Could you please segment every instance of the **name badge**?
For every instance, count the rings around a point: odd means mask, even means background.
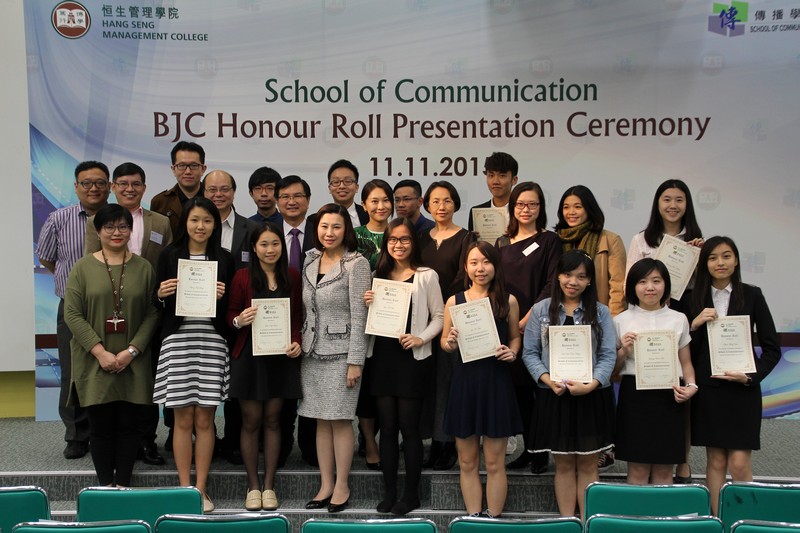
[[[155,231],[151,231],[150,237],[150,241],[160,245],[163,243],[163,235]]]
[[[526,256],[526,257],[539,248],[539,244],[535,242],[521,252]]]
[[[249,252],[245,251],[242,251],[241,254],[241,261],[244,263],[248,263],[250,259],[250,255]]]

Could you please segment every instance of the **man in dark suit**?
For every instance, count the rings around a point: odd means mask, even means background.
[[[301,271],[306,252],[314,247],[316,240],[314,233],[314,220],[306,217],[310,202],[311,192],[309,184],[299,176],[289,175],[280,180],[276,185],[275,194],[283,220],[282,229],[284,233],[290,267]],[[284,400],[281,416],[281,450],[279,458],[279,467],[284,464],[292,448],[294,439],[294,422],[297,417],[297,401]],[[317,466],[316,443],[316,420],[299,416],[298,425],[298,443],[303,459],[313,466]]]
[[[203,180],[202,184],[205,197],[214,203],[220,214],[222,230],[221,235],[222,247],[233,255],[235,266],[237,270],[248,265],[252,251],[250,243],[251,234],[259,229],[258,224],[236,213],[233,207],[234,198],[236,189],[236,183],[232,175],[222,170],[213,170],[207,174]],[[241,412],[237,400],[225,400],[224,405],[225,428],[222,443],[222,453],[224,458],[233,464],[243,464],[239,447],[241,427]]]
[[[133,218],[133,225],[128,246],[130,251],[146,259],[155,270],[160,254],[172,241],[173,236],[169,219],[164,215],[141,208],[141,202],[146,189],[146,179],[144,169],[129,161],[116,167],[113,171],[111,189],[118,204],[130,211]],[[159,452],[155,442],[157,425],[159,418],[159,410],[157,404],[142,408],[141,429],[143,438],[139,452],[139,458],[149,465],[162,465],[166,462]],[[101,247],[98,234],[95,229],[92,216],[87,220],[84,244],[84,255],[99,251]],[[159,358],[153,356],[153,373]],[[153,346],[157,355],[158,346]]]
[[[487,186],[492,196],[490,200],[486,202],[475,206],[470,209],[468,224],[468,229],[473,232],[473,210],[477,208],[488,208],[490,207],[507,210],[507,206],[510,199],[511,192],[518,179],[518,163],[511,155],[503,152],[495,152],[485,159],[484,170]]]
[[[340,205],[345,208],[350,216],[354,228],[360,226],[366,225],[369,221],[369,217],[363,207],[354,201],[355,196],[359,188],[358,180],[359,174],[357,167],[347,160],[338,160],[329,167],[328,174],[328,186],[333,202]],[[312,214],[308,219],[313,227],[316,214]]]

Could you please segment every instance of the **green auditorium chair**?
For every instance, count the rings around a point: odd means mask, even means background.
[[[677,485],[636,485],[616,483],[595,482],[588,485],[585,494],[584,517],[588,518],[596,514],[635,516],[711,516],[709,491],[705,486],[697,484]]]
[[[10,532],[13,526],[19,523],[50,519],[50,509],[48,497],[42,488],[34,486],[21,486],[19,487],[0,487],[0,531]]]
[[[728,482],[720,490],[719,514],[728,532],[734,523],[740,520],[761,520],[792,523],[800,523],[800,484],[773,484],[750,482]]]
[[[731,526],[731,533],[800,533],[800,523],[791,523],[755,520],[739,520]]]
[[[411,518],[409,519],[380,519],[348,520],[334,519],[330,520],[310,519],[302,524],[300,533],[365,533],[369,532],[390,533],[438,533],[438,528],[432,521],[420,518]]]
[[[290,533],[290,524],[286,517],[275,513],[241,513],[237,514],[209,515],[204,516],[192,515],[176,515],[170,514],[160,517],[156,522],[154,529],[155,533]]]
[[[455,518],[449,525],[449,533],[568,533],[581,533],[583,529],[583,524],[578,518],[570,517],[562,517],[521,520],[466,517]]]
[[[89,522],[132,519],[145,521],[152,528],[160,516],[168,514],[203,514],[202,496],[199,490],[193,487],[120,488],[104,487],[90,487],[80,491],[77,500],[77,520],[81,522]]]
[[[151,529],[149,525],[141,520],[120,520],[116,521],[84,522],[27,522],[18,525],[11,530],[11,533],[151,533]]]
[[[585,526],[585,533],[722,533],[724,529],[722,522],[717,518],[709,516],[671,516],[667,517],[629,516],[596,514],[587,520]]]

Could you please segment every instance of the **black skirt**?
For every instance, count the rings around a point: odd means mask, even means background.
[[[701,385],[691,401],[691,440],[693,446],[700,446],[739,450],[760,450],[760,436],[762,413],[762,398],[760,384],[748,387],[738,383],[723,382],[716,385]]]
[[[614,427],[614,401],[613,390],[611,386],[597,389],[586,395],[573,396],[566,392],[559,397],[549,388],[540,388],[537,395],[528,443],[532,443],[533,452],[549,451],[555,454],[590,454],[610,449],[613,445]]]
[[[635,376],[624,375],[620,386],[616,417],[615,455],[619,459],[631,462],[647,464],[678,464],[685,462],[685,411],[686,405],[675,402],[673,390],[636,390]]]
[[[434,357],[430,356],[422,360],[414,359],[413,350],[404,350],[397,339],[384,337],[376,337],[372,357],[368,359],[371,371],[369,391],[372,396],[387,396],[405,398],[423,398],[428,394],[432,386],[432,379],[435,372]]]
[[[273,398],[296,399],[302,398],[302,390],[300,378],[300,358],[290,358],[285,355],[252,356],[252,342],[248,339],[239,357],[230,359],[230,378],[229,397],[242,400],[266,401]]]

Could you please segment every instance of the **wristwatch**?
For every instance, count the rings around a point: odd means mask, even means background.
[[[129,353],[131,354],[132,358],[136,358],[139,354],[139,352],[135,347],[131,346],[129,346],[128,349]]]

